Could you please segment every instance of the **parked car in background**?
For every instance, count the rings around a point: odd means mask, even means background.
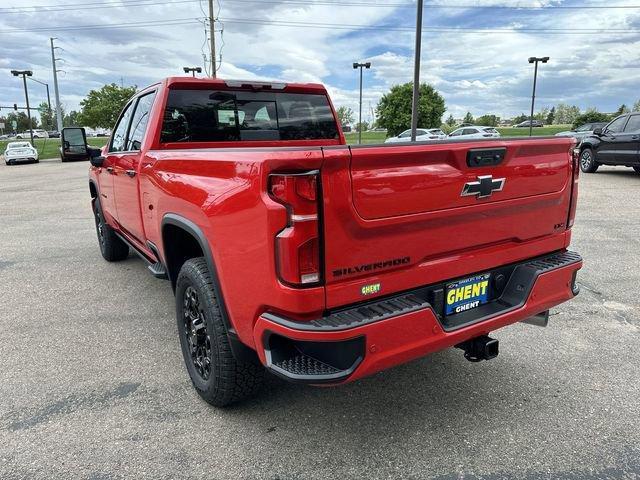
[[[640,112],[635,112],[619,116],[603,128],[596,128],[591,135],[585,137],[580,144],[580,166],[582,171],[586,173],[595,173],[600,165],[608,165],[632,167],[636,172],[640,173]]]
[[[19,162],[39,162],[37,150],[32,146],[30,142],[22,141],[24,142],[12,142],[8,143],[4,154],[5,163],[8,165],[13,165]]]
[[[416,129],[416,141],[438,140],[447,138],[447,135],[440,129]],[[385,143],[391,143],[406,142],[411,141],[411,129],[406,130],[397,136],[388,138],[385,141]]]
[[[585,137],[591,135],[596,128],[603,128],[608,124],[605,122],[597,122],[593,123],[588,123],[580,126],[573,130],[569,131],[565,131],[557,133],[556,136],[572,137],[581,140]]]
[[[515,128],[519,128],[530,127],[531,125],[535,128],[540,127],[544,127],[544,123],[542,121],[538,120],[527,120],[525,121],[520,123],[514,126]]]
[[[40,129],[33,129],[33,138],[49,138],[48,132],[44,130]],[[27,129],[27,131],[17,134],[15,138],[18,139],[25,139],[30,138],[30,133]]]
[[[495,138],[499,138],[501,135],[494,127],[472,126],[469,127],[463,127],[453,131],[449,136],[450,138],[463,137],[466,139]]]
[[[47,131],[49,138],[60,138],[60,132],[56,131]]]

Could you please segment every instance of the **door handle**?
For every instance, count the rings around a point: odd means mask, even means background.
[[[130,177],[134,177],[136,174],[135,170],[127,170],[126,169],[125,174]]]
[[[635,135],[631,137],[632,140],[636,140],[640,139],[640,136],[639,135]]]
[[[111,174],[112,174],[114,170],[113,167],[109,166],[110,167],[106,167],[106,171]]]

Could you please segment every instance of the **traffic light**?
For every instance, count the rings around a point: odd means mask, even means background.
[[[15,112],[16,111],[18,110],[18,107],[16,103],[14,103],[14,108],[13,106]]]

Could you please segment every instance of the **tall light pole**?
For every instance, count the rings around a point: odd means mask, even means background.
[[[57,129],[60,133],[62,131],[63,123],[60,101],[57,74],[58,71],[56,66],[55,49],[60,47],[54,47],[54,43],[55,37],[50,37],[52,65],[53,71],[54,88],[56,104],[56,119]]]
[[[362,103],[363,81],[363,68],[368,69],[372,68],[370,62],[363,63],[359,63],[355,62],[357,63],[353,63],[353,69],[360,69],[359,97],[359,122],[357,127],[358,129],[358,144],[362,144]]]
[[[35,82],[43,85],[46,87],[47,97],[47,101],[49,110],[51,111],[51,102],[50,98],[49,87],[47,83],[46,83],[30,77],[29,80],[31,80]]]
[[[411,129],[411,141],[416,142],[416,133],[418,124],[419,102],[420,72],[421,50],[422,26],[423,0],[417,0],[416,30],[415,47],[414,72],[413,91]]]
[[[192,75],[195,79],[195,75],[196,73],[200,73],[202,72],[202,68],[200,67],[183,67],[183,71],[186,73],[192,73]]]
[[[30,133],[31,145],[34,146],[32,123],[30,112],[30,108],[29,101],[27,85],[26,80],[27,77],[31,77],[33,75],[32,71],[28,70],[19,71],[17,70],[11,70],[12,75],[17,76],[15,77],[22,76],[23,78],[23,82],[25,93],[26,104],[27,110],[28,122]]]
[[[546,64],[550,59],[550,57],[530,57],[527,61],[531,64],[535,64],[534,73],[534,77],[532,98],[530,120],[530,131],[529,135],[531,138],[533,131],[533,121],[535,101],[536,89],[537,82],[538,64],[540,62]]]

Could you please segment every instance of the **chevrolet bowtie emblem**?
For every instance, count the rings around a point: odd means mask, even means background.
[[[466,183],[463,188],[461,196],[475,196],[479,199],[489,197],[495,192],[502,191],[505,183],[505,178],[495,179],[490,175],[485,176],[478,176],[476,181]]]

